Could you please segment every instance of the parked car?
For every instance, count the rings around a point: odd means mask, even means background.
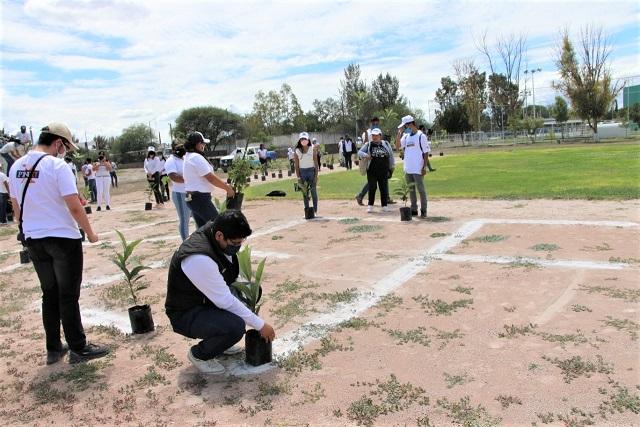
[[[236,157],[241,157],[244,153],[244,147],[238,147],[229,154],[220,158],[219,162],[219,166],[225,171],[230,167]],[[250,161],[252,167],[256,167],[260,165],[259,158],[257,153],[260,146],[248,146],[246,156]],[[277,159],[277,155],[275,151],[268,151],[267,154],[268,159],[273,160]]]

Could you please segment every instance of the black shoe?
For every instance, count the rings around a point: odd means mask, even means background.
[[[414,211],[413,209],[411,212],[412,217],[413,216],[418,216],[418,211],[416,210]]]
[[[69,363],[74,364],[106,356],[109,352],[108,348],[103,346],[90,343],[87,343],[83,349],[78,351],[70,350]]]
[[[109,205],[106,205],[106,209],[107,211],[111,210]]]
[[[434,168],[429,168],[430,173],[431,172],[435,172],[437,170]]]
[[[421,212],[420,217],[420,219],[425,219],[425,220],[427,219],[427,215],[426,212],[422,211],[424,212]]]
[[[47,351],[46,365],[50,365],[56,363],[61,360],[68,351],[69,349],[67,343],[63,344],[61,350],[57,351]]]
[[[101,207],[99,205],[96,209],[96,211],[101,211]]]
[[[362,206],[364,205],[363,202],[363,198],[362,198],[358,196],[355,197],[358,204],[358,205]]]

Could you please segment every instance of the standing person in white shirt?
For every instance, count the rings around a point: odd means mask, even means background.
[[[258,154],[259,162],[260,162],[263,175],[267,175],[268,167],[268,152],[264,144],[261,143],[258,150]]]
[[[348,170],[352,170],[352,155],[356,152],[355,145],[350,137],[347,135],[345,140],[342,141],[342,147],[341,151],[344,158],[344,165]]]
[[[95,173],[93,169],[92,160],[91,158],[87,158],[82,168],[83,175],[85,179],[86,186],[88,186],[90,190],[90,203],[97,203],[97,187]]]
[[[202,133],[196,131],[189,134],[185,146],[186,153],[184,157],[184,167],[183,176],[185,183],[186,196],[187,204],[191,210],[195,221],[199,229],[210,220],[214,220],[218,215],[217,210],[213,204],[211,198],[211,194],[215,187],[225,190],[228,198],[234,197],[235,193],[234,189],[229,185],[219,178],[213,172],[213,167],[209,162],[204,155],[204,149],[209,140],[205,138]]]
[[[118,186],[117,167],[117,165],[115,161],[110,161],[111,167],[110,175],[111,179],[111,186],[117,188]]]
[[[90,242],[98,242],[98,236],[94,233],[80,201],[75,180],[68,166],[62,159],[66,152],[78,149],[73,143],[71,131],[62,123],[51,123],[41,129],[37,146],[26,155],[17,160],[9,174],[12,204],[25,238],[24,243],[28,251],[39,279],[42,291],[42,316],[45,334],[47,355],[46,364],[58,363],[70,349],[69,363],[77,363],[105,356],[109,351],[106,347],[89,343],[86,338],[81,319],[79,304],[83,265],[83,249],[78,225],[84,230]],[[61,323],[67,344],[62,343],[60,333]]]
[[[183,242],[189,235],[189,221],[191,214],[185,198],[186,194],[183,175],[184,163],[183,158],[186,152],[183,144],[178,144],[174,141],[172,145],[172,153],[167,160],[165,164],[165,170],[172,182],[172,198],[178,214],[179,220],[179,231]]]
[[[295,158],[296,174],[300,187],[307,183],[309,186],[313,204],[314,212],[317,213],[318,209],[318,198],[317,191],[318,173],[319,167],[315,149],[311,144],[309,140],[309,136],[307,132],[300,132],[299,139],[295,152]],[[305,209],[309,208],[309,203],[308,198],[303,195],[303,200]]]
[[[6,174],[2,170],[2,165],[0,165],[0,225],[7,225],[7,214],[9,199],[9,193],[10,193],[8,184],[9,180]]]
[[[292,147],[288,147],[287,153],[287,157],[289,161],[290,171],[293,173],[295,170],[295,165],[294,161],[295,153],[293,148]]]
[[[152,187],[156,202],[156,207],[164,207],[164,203],[163,198],[160,192],[160,173],[162,169],[162,165],[160,161],[156,156],[155,147],[151,146],[148,149],[147,157],[144,162],[144,169],[147,175],[147,180],[150,186]]]
[[[28,148],[32,143],[31,135],[30,134],[27,130],[26,126],[22,125],[19,132],[17,133],[16,134],[16,138],[20,140],[20,142],[23,146],[24,147]]]
[[[206,374],[222,374],[226,368],[215,359],[220,355],[237,353],[242,350],[235,345],[244,336],[246,325],[256,329],[264,339],[270,342],[275,338],[274,328],[248,309],[237,296],[237,292],[231,285],[237,280],[239,273],[237,254],[242,244],[252,231],[245,216],[238,210],[228,210],[193,233],[174,254],[169,267],[165,307],[166,313],[175,332],[190,338],[200,338],[200,342],[189,349],[188,358],[199,371]]]
[[[104,201],[107,210],[111,210],[110,205],[110,192],[111,176],[110,178],[111,165],[104,153],[100,152],[98,157],[98,161],[93,164],[92,167],[95,174],[95,178],[97,190],[97,211],[101,211],[101,206]]]
[[[164,201],[164,195],[166,192],[167,200],[170,200],[170,192],[169,183],[167,179],[163,179],[168,176],[166,172],[165,167],[167,159],[164,157],[164,153],[162,151],[159,156],[160,161],[161,165],[160,180],[161,189],[161,193]]]
[[[410,193],[412,215],[417,216],[418,210],[416,189],[420,195],[420,219],[427,219],[427,196],[423,178],[426,173],[427,169],[428,156],[430,149],[427,138],[416,126],[415,120],[412,116],[408,115],[402,118],[401,123],[398,127],[398,132],[396,138],[396,149],[404,149],[404,169],[406,182],[412,186]]]
[[[16,140],[8,142],[0,148],[0,154],[5,160],[7,164],[7,171],[9,171],[14,162],[25,154],[27,150],[26,146],[22,144],[22,142]]]

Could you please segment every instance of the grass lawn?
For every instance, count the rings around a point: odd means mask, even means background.
[[[559,199],[631,199],[640,198],[640,144],[604,144],[574,147],[512,149],[508,148],[502,151],[480,152],[468,152],[441,157],[434,155],[430,161],[437,171],[426,175],[425,182],[429,196],[443,198],[526,199],[542,198]],[[335,173],[320,177],[318,190],[320,199],[352,199],[366,180],[354,165],[354,170]],[[285,190],[288,199],[299,199],[302,195],[293,191],[293,179],[284,179],[250,187],[246,191],[245,199],[260,199],[273,190]],[[392,193],[403,174],[401,163],[397,168],[390,184]]]

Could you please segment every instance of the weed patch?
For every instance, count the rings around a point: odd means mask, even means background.
[[[629,302],[638,302],[640,299],[640,289],[626,288],[619,288],[608,286],[587,286],[581,285],[579,290],[585,291],[590,294],[596,293],[612,298],[618,299],[622,299]]]
[[[370,225],[366,224],[364,225],[360,225],[348,227],[345,232],[356,233],[365,233],[378,231],[383,229],[383,227],[379,225]]]
[[[559,246],[555,244],[543,243],[539,243],[529,248],[535,251],[545,251],[549,252],[557,250],[561,248]]]
[[[426,332],[426,328],[421,326],[417,328],[405,331],[397,330],[392,330],[384,329],[389,335],[396,340],[396,344],[400,345],[410,343],[414,343],[429,347],[431,340],[429,336]]]
[[[514,405],[522,405],[522,400],[519,398],[514,396],[508,395],[500,395],[495,398],[496,402],[497,401],[501,404],[502,408],[503,409],[507,409],[509,406]]]
[[[632,340],[636,341],[638,338],[640,330],[640,324],[637,323],[628,319],[617,319],[607,315],[607,320],[602,321],[605,325],[613,327],[618,330],[627,332]]]
[[[451,389],[452,388],[459,385],[463,385],[473,381],[473,378],[469,376],[466,372],[458,375],[452,375],[445,372],[443,374],[446,385],[447,383],[447,388]]]
[[[345,218],[338,220],[338,223],[341,224],[345,225],[354,224],[360,222],[360,220],[359,218],[351,217],[349,218]]]
[[[432,238],[438,238],[447,236],[451,233],[437,232],[435,233],[433,233],[429,236]]]
[[[403,304],[403,298],[399,297],[392,293],[381,297],[374,307],[384,311],[377,314],[377,317],[381,317],[392,311],[396,308]]]
[[[572,311],[577,312],[592,312],[592,310],[588,307],[583,305],[577,304],[575,304],[571,306]]]
[[[571,358],[563,360],[556,358],[552,359],[543,355],[543,359],[549,362],[561,370],[566,383],[570,383],[582,375],[588,378],[594,373],[610,374],[613,373],[613,365],[605,362],[604,361],[601,355],[597,355],[595,362],[583,360],[581,356],[575,356]]]
[[[498,333],[498,337],[511,339],[520,336],[524,336],[529,334],[533,334],[535,329],[538,326],[531,324],[521,326],[517,326],[512,324],[510,325],[502,325],[505,331]]]
[[[602,402],[599,406],[600,415],[604,418],[609,414],[622,413],[629,411],[635,414],[640,414],[640,395],[630,392],[628,388],[620,385],[620,384],[611,380],[609,381],[612,386],[612,393],[604,390],[604,394],[607,395],[607,399]]]
[[[155,385],[162,384],[166,385],[170,384],[163,375],[157,372],[154,366],[149,366],[145,375],[136,381],[136,385],[141,388],[150,387],[157,386]]]
[[[469,287],[457,286],[457,287],[450,290],[464,294],[471,295],[471,291],[475,288]]]
[[[491,235],[485,235],[470,239],[468,241],[472,242],[487,243],[493,243],[502,241],[507,240],[508,236],[493,234]]]
[[[423,310],[429,315],[433,315],[438,316],[442,315],[449,316],[463,308],[469,308],[473,303],[473,299],[468,299],[456,300],[450,303],[447,302],[440,299],[432,300],[427,296],[420,295],[412,298],[414,301],[418,302]]]
[[[500,425],[501,418],[491,416],[485,408],[481,404],[475,407],[471,405],[469,396],[465,396],[458,401],[451,401],[447,398],[437,399],[437,405],[447,412],[447,417],[450,418],[453,424],[468,427],[476,426],[491,427]]]

